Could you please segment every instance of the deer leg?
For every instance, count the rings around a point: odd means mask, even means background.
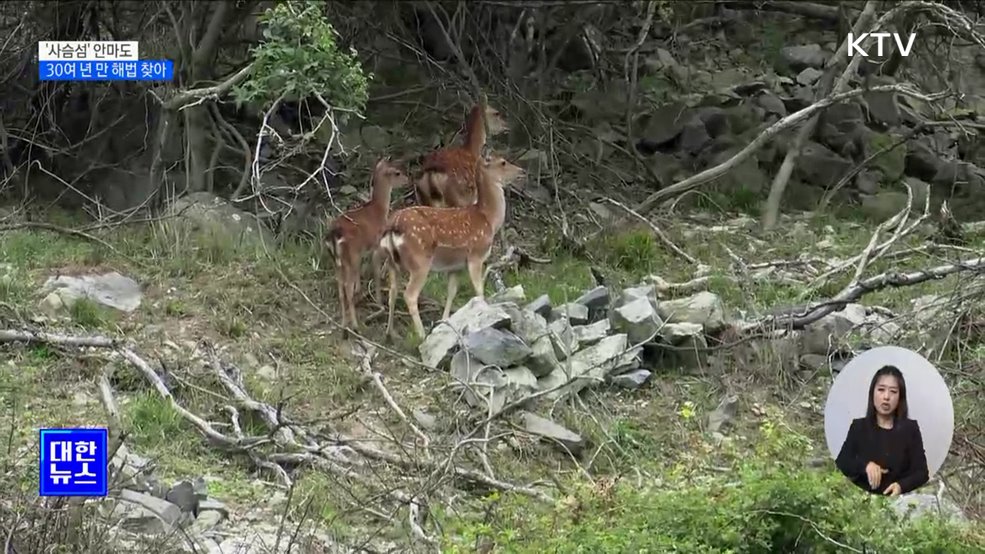
[[[341,324],[344,328],[346,326],[347,318],[346,312],[347,310],[347,306],[345,289],[346,287],[344,274],[341,267],[337,267],[336,277],[339,301],[339,308],[341,312]]]
[[[387,263],[389,285],[388,298],[388,316],[385,334],[388,336],[392,336],[392,327],[396,302],[397,288],[397,277],[396,268],[393,263]]]
[[[347,277],[347,271],[344,262],[345,253],[342,248],[337,248],[335,254],[335,260],[336,270],[335,274],[337,285],[339,300],[339,308],[342,314],[341,325],[346,328],[347,320],[346,311],[348,307],[346,299]]]
[[[349,287],[348,296],[349,315],[351,323],[352,329],[358,329],[359,325],[355,304],[361,281],[360,268],[357,260],[350,259],[348,278],[348,283]]]
[[[421,339],[425,339],[425,330],[419,314],[418,303],[419,296],[426,283],[430,267],[430,263],[411,272],[404,294],[405,301],[414,324],[415,329],[418,335]]]
[[[357,258],[354,262],[350,257],[349,263],[350,271],[349,284],[352,295],[359,295],[361,287],[360,285],[361,275],[361,265]]]
[[[443,314],[441,320],[447,320],[450,314],[451,307],[458,290],[458,273],[454,271],[448,274],[447,296]]]
[[[371,291],[372,297],[374,303],[379,303],[382,295],[382,282],[385,260],[384,253],[381,249],[375,248],[372,253],[371,265],[372,267],[372,279],[375,286],[375,290]]]
[[[483,261],[480,259],[470,259],[467,264],[469,274],[476,296],[480,299],[484,299]]]
[[[361,280],[362,282],[362,275],[358,269],[353,271],[353,277],[351,281],[352,285],[352,289],[351,296],[353,302],[355,302],[355,299],[360,298],[362,290]]]

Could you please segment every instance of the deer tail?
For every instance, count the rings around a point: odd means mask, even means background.
[[[399,249],[404,240],[402,232],[396,224],[389,224],[383,232],[380,242],[380,247],[385,250],[391,263],[398,265],[400,264],[400,256]]]

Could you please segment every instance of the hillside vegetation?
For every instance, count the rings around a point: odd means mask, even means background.
[[[10,109],[3,112],[0,235],[0,468],[0,536],[9,552],[913,552],[979,552],[985,549],[985,442],[981,393],[985,384],[985,240],[981,105],[985,47],[973,10],[955,3],[721,2],[519,6],[509,2],[140,4],[10,2],[1,7],[11,60],[27,60],[40,40],[140,40],[141,59],[176,59],[175,83],[41,83],[4,61]],[[414,173],[428,150],[460,141],[465,114],[482,93],[505,116],[511,130],[489,138],[488,147],[526,169],[527,179],[507,191],[507,219],[490,257],[483,302],[461,276],[450,325],[439,325],[448,277],[432,273],[419,301],[428,338],[416,338],[401,294],[397,297],[396,338],[386,338],[387,299],[360,298],[358,329],[342,329],[334,263],[321,240],[327,220],[368,199],[370,169],[386,155]],[[912,348],[932,361],[948,385],[955,419],[950,454],[930,483],[902,499],[865,495],[838,473],[824,438],[824,409],[832,382],[851,358],[879,344]],[[111,432],[111,498],[82,501],[37,497],[39,427],[108,426]],[[913,29],[921,38],[905,60],[888,53],[878,71],[837,49],[855,22],[866,28]],[[393,210],[416,203],[409,188],[393,194]],[[844,95],[823,110],[811,107],[832,93]],[[174,45],[174,33],[198,39]]]

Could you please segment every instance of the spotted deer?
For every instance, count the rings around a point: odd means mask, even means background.
[[[464,139],[461,145],[445,148],[429,153],[424,157],[421,168],[421,175],[415,186],[419,205],[438,207],[463,207],[477,202],[477,181],[479,168],[483,160],[482,153],[487,141],[487,136],[493,136],[509,131],[509,126],[499,110],[489,105],[484,96],[471,110],[466,120]]]
[[[387,336],[391,335],[396,298],[398,269],[410,275],[403,295],[417,335],[423,339],[425,332],[418,310],[418,299],[430,273],[434,271],[448,274],[447,296],[442,319],[449,318],[452,303],[458,289],[458,272],[466,268],[477,297],[484,298],[484,264],[490,254],[494,239],[504,222],[506,213],[505,185],[516,181],[525,175],[523,169],[498,156],[493,156],[482,161],[478,173],[477,202],[466,207],[443,207],[415,206],[395,211],[380,240],[380,249],[385,251],[389,282]]]
[[[385,256],[377,247],[390,214],[391,193],[394,188],[407,186],[410,180],[406,173],[388,158],[383,158],[375,165],[371,179],[371,196],[369,201],[344,213],[331,222],[325,234],[325,241],[327,249],[335,261],[339,300],[342,313],[342,326],[346,326],[348,320],[354,329],[359,326],[355,308],[355,297],[360,290],[362,259],[366,252],[372,252],[372,265],[374,276],[381,275]],[[376,298],[380,296],[381,284],[377,279]]]

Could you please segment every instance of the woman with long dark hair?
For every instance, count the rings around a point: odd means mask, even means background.
[[[918,422],[908,418],[906,383],[898,367],[887,365],[879,369],[872,378],[868,393],[867,409],[865,417],[853,420],[836,462],[840,471],[856,485],[870,493],[895,496],[909,492],[927,483],[930,478],[921,433]]]

